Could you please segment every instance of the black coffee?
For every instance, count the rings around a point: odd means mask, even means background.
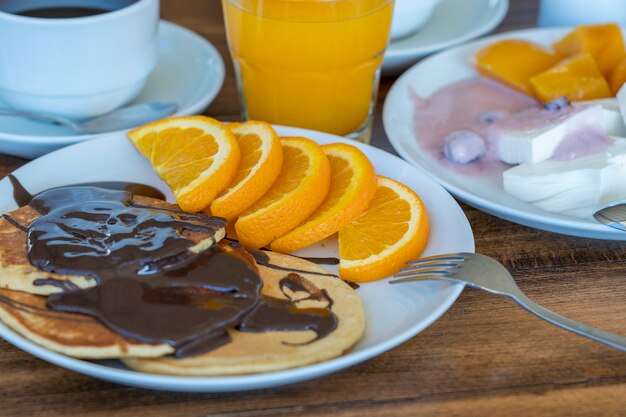
[[[23,16],[41,18],[71,18],[91,16],[105,13],[111,11],[106,9],[100,9],[84,7],[48,7],[46,8],[41,8],[17,12],[16,14]]]
[[[0,11],[17,15],[38,18],[49,18],[53,19],[64,18],[77,18],[98,15],[121,9],[136,3],[139,0],[0,0]]]

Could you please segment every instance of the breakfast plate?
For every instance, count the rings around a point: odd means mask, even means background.
[[[405,38],[390,42],[386,50],[382,69],[383,75],[390,75],[399,73],[424,56],[462,43],[478,37],[491,31],[504,19],[508,9],[508,0],[442,0],[424,26],[415,33]]]
[[[507,193],[503,189],[501,176],[484,177],[466,176],[443,166],[419,145],[413,126],[414,101],[412,95],[426,98],[442,87],[458,81],[478,76],[469,61],[476,51],[498,40],[512,38],[528,40],[548,46],[568,32],[566,28],[558,29],[532,29],[506,33],[488,37],[435,55],[417,64],[401,76],[393,86],[387,96],[383,111],[383,121],[386,132],[393,147],[405,159],[429,174],[455,196],[475,207],[488,213],[516,223],[547,231],[576,236],[603,239],[626,240],[626,233],[612,229],[593,220],[577,218],[546,212]]]
[[[464,285],[438,281],[413,283],[405,285],[389,285],[386,279],[361,285],[357,292],[364,305],[366,317],[366,334],[355,347],[341,357],[313,365],[277,372],[236,376],[212,377],[185,377],[148,374],[129,370],[117,361],[88,361],[71,358],[48,350],[25,339],[0,323],[0,336],[19,348],[49,362],[93,377],[139,387],[177,391],[215,392],[249,390],[298,382],[331,373],[363,361],[389,350],[419,333],[444,313],[461,293]],[[128,181],[150,185],[159,189],[172,201],[172,192],[154,173],[148,161],[141,157],[123,135],[110,135],[102,138],[77,144],[46,155],[16,170],[13,174],[32,194],[51,187],[83,182],[106,181]],[[351,141],[332,135],[288,127],[276,127],[278,134],[284,136],[306,136],[322,144],[337,142],[350,143],[360,148],[373,163],[378,173],[401,181],[420,195],[427,209],[431,228],[431,234],[424,255],[474,250],[473,234],[465,215],[451,196],[428,176],[401,159],[376,148]],[[295,254],[302,256],[338,257],[336,238],[330,238]],[[4,213],[16,208],[11,184],[6,177],[0,183],[0,212]]]
[[[225,69],[221,56],[214,46],[202,37],[183,27],[167,21],[160,21],[157,40],[159,52],[157,64],[145,87],[133,103],[156,102],[174,102],[178,104],[177,115],[187,115],[201,113],[213,100],[219,92],[224,81]],[[9,116],[0,116],[0,153],[27,158],[33,158],[65,146],[110,134],[84,135],[77,134],[69,128],[58,125],[47,124]],[[0,100],[0,109],[9,107]]]

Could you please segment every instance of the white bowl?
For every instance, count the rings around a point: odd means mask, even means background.
[[[392,22],[391,33],[391,42],[408,36],[415,32],[423,26],[431,16],[435,8],[441,0],[395,0]]]

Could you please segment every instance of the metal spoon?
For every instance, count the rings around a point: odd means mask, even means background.
[[[606,225],[622,231],[626,231],[626,203],[618,203],[618,204],[608,207],[603,208],[594,213],[593,215],[596,220]]]
[[[176,103],[169,102],[163,103],[156,102],[152,103],[143,103],[121,108],[101,116],[96,117],[85,121],[74,121],[64,117],[50,114],[42,114],[11,110],[0,109],[0,115],[21,117],[54,124],[59,124],[68,127],[81,134],[92,134],[103,133],[132,128],[146,123],[166,117],[174,113],[179,108]]]

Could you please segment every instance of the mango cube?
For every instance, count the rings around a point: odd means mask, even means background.
[[[596,61],[600,70],[605,77],[609,76],[614,68],[626,55],[621,29],[616,23],[604,24],[580,26],[553,45],[555,51],[565,56],[568,56],[585,52],[591,54]]]
[[[530,81],[531,77],[542,72],[556,64],[562,57],[537,44],[522,40],[503,40],[486,46],[474,55],[477,72],[481,74],[494,79],[522,92],[532,96],[533,90]]]
[[[571,101],[586,100],[601,98],[610,97],[611,93],[607,82],[600,71],[593,57],[588,53],[582,53],[570,57],[563,60],[551,68],[531,78],[531,83],[536,97],[543,102],[547,102],[565,96]]]
[[[615,96],[625,82],[626,84],[626,57],[613,69],[609,78],[609,84],[612,94]]]

